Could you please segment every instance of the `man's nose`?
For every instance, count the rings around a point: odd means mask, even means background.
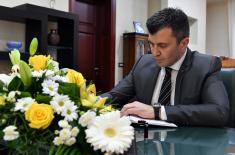
[[[151,50],[152,54],[155,56],[159,56],[160,54],[160,52],[157,46],[156,45],[152,47]]]

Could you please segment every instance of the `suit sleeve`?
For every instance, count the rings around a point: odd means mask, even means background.
[[[196,104],[180,104],[173,106],[165,106],[165,108],[167,116],[167,121],[174,122],[181,125],[192,125],[209,126],[207,125],[216,126],[224,126],[228,118],[229,110],[229,102],[227,94],[224,86],[222,81],[219,80],[218,74],[221,68],[221,63],[219,59],[220,58],[215,58],[211,63],[210,68],[207,75],[205,77],[200,93],[200,103]]]
[[[114,101],[114,103],[118,103],[119,105],[117,106],[121,107],[127,103],[130,100],[135,97],[136,94],[135,89],[134,75],[135,69],[138,64],[141,60],[142,57],[140,57],[140,58],[133,67],[132,69],[127,76],[123,79],[110,91],[101,95],[103,97],[108,97],[109,102],[110,101]]]

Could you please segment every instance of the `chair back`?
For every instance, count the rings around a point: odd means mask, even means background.
[[[230,110],[229,119],[227,125],[228,127],[232,127],[235,128],[235,68],[222,68],[220,72],[220,77],[224,84],[227,91],[228,96],[229,98],[230,106]]]

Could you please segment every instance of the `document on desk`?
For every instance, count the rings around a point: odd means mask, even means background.
[[[148,123],[150,125],[160,126],[167,127],[178,127],[173,123],[169,123],[165,121],[158,120],[154,120],[146,119],[140,117],[134,116],[129,116],[130,121],[133,123],[137,123],[137,125],[139,121],[144,121]]]

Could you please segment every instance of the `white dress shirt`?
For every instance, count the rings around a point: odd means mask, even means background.
[[[172,106],[174,105],[175,92],[176,80],[177,75],[180,68],[185,58],[187,52],[187,48],[183,56],[174,64],[171,66],[168,67],[172,69],[171,74],[171,83],[172,81],[171,88],[171,97],[170,101]],[[154,91],[152,98],[151,104],[153,105],[159,102],[158,101],[158,100],[161,88],[165,75],[165,67],[161,67],[161,69],[157,79]],[[167,117],[164,106],[161,106],[161,109],[159,118],[162,120],[167,120]]]

